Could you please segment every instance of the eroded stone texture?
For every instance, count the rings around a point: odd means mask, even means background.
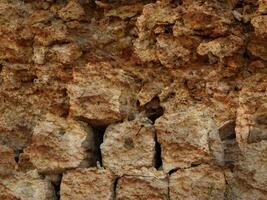
[[[185,168],[189,167],[193,164],[204,162],[212,159],[212,154],[209,144],[210,137],[217,136],[218,137],[217,129],[212,117],[211,113],[201,105],[195,105],[197,106],[183,107],[177,109],[175,113],[166,114],[161,117],[157,120],[155,124],[157,135],[158,140],[161,145],[162,152],[163,168],[165,172],[169,172],[171,170],[179,168]]]
[[[38,175],[37,171],[30,171],[27,173],[18,173],[10,176],[4,177],[0,179],[0,189],[1,193],[0,195],[1,199],[6,200],[34,200],[38,199],[43,200],[56,200],[54,190],[51,183],[46,180],[43,179]]]
[[[138,199],[147,200],[151,199],[156,200],[165,200],[169,199],[168,196],[168,182],[167,178],[154,176],[147,176],[137,175],[133,176],[128,175],[121,177],[118,181],[118,182],[116,190],[116,199],[119,200],[140,200]]]
[[[91,123],[103,125],[119,121],[126,118],[130,114],[134,113],[135,109],[136,99],[135,95],[136,87],[134,79],[130,74],[123,70],[114,67],[107,63],[103,63],[89,63],[84,67],[75,69],[73,73],[74,79],[72,84],[68,86],[68,93],[70,97],[70,114],[75,117],[84,119]]]
[[[170,200],[181,199],[189,199],[187,200],[194,199],[204,200],[213,199],[224,199],[224,194],[226,187],[226,185],[223,172],[220,168],[212,167],[203,163],[202,165],[188,169],[180,170],[172,174],[171,173],[169,186],[170,188]]]
[[[115,178],[113,174],[108,170],[92,168],[87,169],[78,169],[69,171],[63,174],[63,178],[61,183],[60,194],[62,200],[82,199],[103,200],[112,200],[114,195],[113,191],[114,187]]]
[[[2,145],[0,145],[0,176],[3,175],[8,175],[14,173],[16,169],[17,165],[15,161],[15,155],[13,149],[10,148],[6,146]]]
[[[101,151],[104,167],[111,169],[115,173],[120,175],[127,174],[128,171],[132,169],[139,169],[142,167],[153,167],[155,162],[155,130],[150,121],[146,118],[142,118],[131,121],[127,121],[119,124],[111,125],[106,129],[103,142],[101,145]]]
[[[237,128],[236,126],[237,139],[241,147],[246,147],[247,144],[254,143],[264,140],[267,140],[267,124],[266,126],[267,118],[267,92],[266,90],[267,86],[266,82],[267,78],[265,75],[258,75],[247,79],[247,84],[243,87],[239,97],[239,106],[237,110]]]
[[[25,149],[23,154],[28,156],[31,163],[37,168],[39,172],[46,173],[60,173],[68,169],[79,167],[85,167],[91,164],[93,160],[94,146],[93,133],[90,127],[87,126],[83,123],[56,117],[53,115],[47,115],[46,118],[35,127],[32,139],[32,144]]]

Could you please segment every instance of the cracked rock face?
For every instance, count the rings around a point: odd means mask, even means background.
[[[110,125],[105,131],[103,143],[101,145],[101,151],[103,162],[103,166],[111,169],[114,173],[122,175],[127,173],[130,169],[139,169],[142,167],[153,167],[155,162],[155,130],[150,121],[146,118],[142,118],[131,121],[127,121],[123,123],[114,125]]]
[[[109,170],[91,168],[89,169],[82,169],[72,170],[67,172],[63,174],[60,191],[60,195],[62,200],[81,199],[87,199],[112,200],[114,195],[113,192],[115,177]]]
[[[267,200],[267,167],[266,163],[267,131],[267,0],[78,0],[0,0],[0,200],[108,199],[145,199],[256,200]]]

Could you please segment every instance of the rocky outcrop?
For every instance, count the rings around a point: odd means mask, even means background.
[[[57,199],[188,199],[263,200],[267,199],[266,157],[267,139],[267,92],[267,4],[266,0],[111,0],[43,0],[39,1],[27,0],[0,0],[0,199],[6,200]]]

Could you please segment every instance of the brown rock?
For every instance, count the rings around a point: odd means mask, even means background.
[[[74,117],[85,119],[92,124],[98,124],[103,125],[108,124],[122,120],[135,111],[135,106],[136,98],[134,92],[136,89],[136,85],[134,85],[134,78],[125,71],[121,69],[117,69],[106,63],[88,63],[86,67],[75,69],[73,74],[74,78],[73,83],[68,86],[68,93],[70,97],[70,114]]]
[[[66,21],[73,20],[80,20],[85,16],[85,12],[82,6],[75,0],[71,0],[65,7],[60,10],[59,11],[58,13],[61,18]]]
[[[110,171],[102,169],[89,168],[87,169],[78,169],[69,171],[64,173],[60,189],[60,195],[62,200],[82,199],[103,200],[112,200],[113,198],[114,181],[115,181],[114,177]]]
[[[68,169],[79,167],[84,167],[92,164],[94,147],[93,134],[92,130],[84,124],[71,120],[67,120],[48,114],[45,120],[41,122],[35,127],[32,139],[31,145],[26,148],[23,154],[26,154],[29,158],[31,163],[37,168],[39,172],[46,173],[61,173]]]
[[[212,156],[209,145],[209,140],[212,135],[213,140],[214,139],[218,138],[217,128],[213,119],[212,115],[208,109],[200,105],[185,107],[178,108],[175,113],[168,113],[156,120],[155,126],[158,140],[161,146],[162,151],[163,169],[166,173],[173,169],[190,167],[192,164],[201,162],[206,160],[210,160]]]
[[[6,177],[0,179],[0,187],[1,195],[0,193],[1,200],[14,200],[37,200],[35,199],[42,200],[53,200],[57,199],[55,197],[54,190],[51,183],[46,180],[40,179],[42,178],[38,175],[37,171],[30,171],[27,173],[18,173],[14,175]]]
[[[204,164],[199,166],[187,169],[177,171],[170,176],[170,185],[169,183],[170,190],[170,200],[181,199],[189,199],[187,200],[196,199],[202,200],[215,199],[224,199],[224,194],[226,187],[223,171],[221,169],[209,166]]]
[[[247,146],[245,144],[258,142],[262,140],[267,140],[267,129],[266,125],[267,119],[267,99],[266,86],[267,88],[266,81],[266,77],[264,74],[256,76],[247,79],[246,84],[242,89],[240,93],[239,100],[239,106],[237,110],[237,115],[236,130],[237,140],[241,148]]]
[[[155,155],[155,132],[154,128],[149,120],[145,118],[140,118],[132,121],[128,121],[118,124],[111,125],[106,129],[103,142],[101,145],[101,152],[103,161],[103,165],[111,170],[116,174],[122,175],[127,173],[130,169],[139,169],[142,167],[153,167],[154,163]]]
[[[55,45],[49,50],[48,57],[49,58],[53,61],[62,63],[63,64],[70,64],[79,58],[82,54],[82,53],[78,45],[74,43],[70,43],[70,44],[59,45]]]
[[[0,145],[0,176],[3,175],[8,175],[14,173],[16,169],[17,165],[15,161],[15,155],[13,149],[10,148],[6,146],[2,145]]]
[[[143,176],[141,175],[137,176],[133,176],[127,175],[120,178],[116,189],[116,200],[138,200],[136,199],[149,200],[151,199],[156,200],[165,200],[169,199],[168,196],[168,180],[165,178],[154,176]]]

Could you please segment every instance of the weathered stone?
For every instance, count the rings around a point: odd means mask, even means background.
[[[37,168],[39,172],[46,173],[61,173],[68,169],[79,167],[84,167],[92,164],[94,147],[93,134],[92,130],[87,126],[83,123],[76,122],[72,120],[67,120],[48,114],[45,120],[39,123],[35,128],[33,134],[31,145],[24,149],[24,154],[28,155],[31,163]]]
[[[207,109],[199,105],[194,106],[177,108],[176,113],[172,113],[164,114],[161,118],[157,119],[155,124],[157,135],[158,140],[161,146],[162,152],[161,154],[163,162],[163,171],[168,172],[171,170],[179,168],[186,168],[191,166],[192,164],[210,160],[212,159],[212,155],[210,151],[209,142],[211,135],[213,139],[218,138],[217,128],[213,119],[211,112]]]
[[[237,164],[237,167],[236,167],[234,172],[236,177],[245,182],[252,187],[259,190],[267,192],[267,141],[262,141],[260,142],[251,144],[246,146],[246,148],[243,148],[242,156]]]
[[[225,174],[226,180],[228,184],[227,183],[225,194],[225,198],[228,199],[245,200],[243,199],[250,200],[266,200],[267,198],[267,193],[266,191],[262,191],[252,187],[245,182],[241,179],[238,179],[232,172],[226,171]]]
[[[49,50],[48,57],[50,59],[53,61],[59,62],[65,64],[70,64],[79,58],[82,54],[82,53],[78,45],[70,43],[71,44],[61,45],[55,45]]]
[[[104,136],[104,140],[101,146],[101,151],[104,167],[111,169],[115,173],[120,175],[127,174],[128,171],[132,169],[139,169],[142,167],[153,167],[155,160],[155,130],[153,126],[149,120],[145,118],[140,118],[132,121],[128,121],[118,124],[108,126],[105,132]]]
[[[42,200],[53,200],[57,199],[55,197],[54,190],[51,183],[46,180],[44,180],[38,175],[37,171],[30,171],[27,173],[18,173],[11,176],[8,176],[0,179],[0,189],[1,193],[0,195],[1,199],[8,200],[37,200],[35,199]]]
[[[133,175],[135,176],[128,175],[121,177],[118,181],[117,187],[116,190],[116,200],[134,200],[138,199],[147,200],[151,199],[156,200],[165,200],[169,199],[168,196],[168,182],[167,178],[154,176],[142,176],[142,174],[140,175]]]
[[[258,142],[262,140],[267,140],[267,128],[266,124],[267,120],[267,95],[266,90],[267,86],[266,82],[267,78],[265,75],[255,76],[247,79],[247,83],[242,89],[240,93],[239,100],[239,106],[237,110],[237,122],[236,130],[237,140],[241,148],[246,147],[246,144]]]
[[[108,64],[109,63],[88,63],[86,67],[74,69],[74,79],[73,84],[68,85],[68,93],[70,97],[70,114],[75,117],[84,119],[93,124],[98,124],[103,125],[108,124],[122,120],[135,111],[136,98],[134,93],[136,90],[136,86],[134,83],[134,78],[124,70],[115,68]]]
[[[16,169],[17,165],[15,161],[15,155],[13,149],[10,148],[6,146],[2,145],[0,145],[0,176],[3,175],[8,175],[14,173]]]
[[[71,0],[73,1],[69,1],[69,2],[65,7],[60,10],[59,11],[58,13],[61,18],[66,21],[71,20],[80,20],[85,16],[85,12],[82,6],[75,0]]]
[[[224,199],[224,194],[226,187],[226,185],[223,172],[220,168],[212,167],[203,163],[202,165],[192,168],[179,170],[170,176],[170,181],[169,185],[170,189],[170,200],[181,199],[189,199],[187,200],[196,199],[202,200],[215,199]]]
[[[63,178],[61,184],[60,191],[60,195],[62,200],[83,199],[106,200],[112,200],[114,195],[114,190],[113,192],[114,186],[115,178],[111,172],[107,170],[101,169],[90,168],[86,169],[78,169],[69,171],[63,174]]]

